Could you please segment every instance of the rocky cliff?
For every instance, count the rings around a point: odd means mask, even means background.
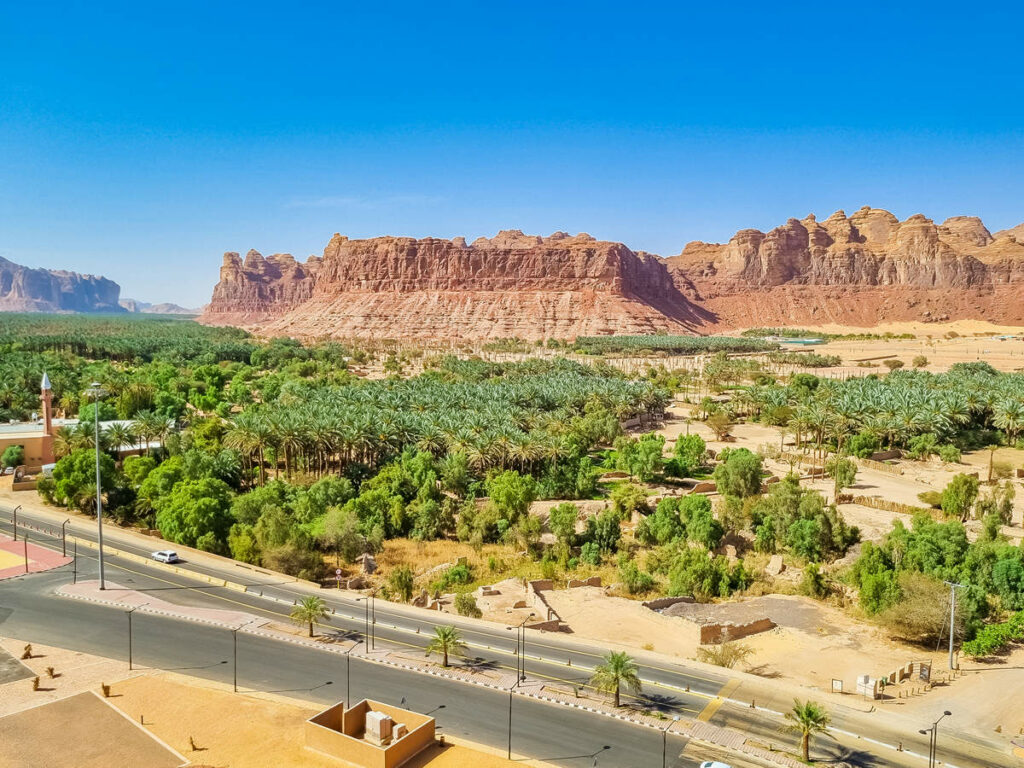
[[[355,241],[335,234],[321,256],[301,264],[285,253],[265,258],[251,250],[244,261],[235,253],[227,253],[212,300],[202,316],[203,322],[243,325],[269,333],[309,337],[444,338],[569,338],[577,335],[708,332],[755,326],[833,323],[868,327],[885,321],[975,318],[1024,325],[1024,225],[992,234],[977,217],[957,216],[938,224],[920,214],[901,221],[887,211],[865,207],[848,217],[840,210],[821,222],[813,214],[766,232],[744,228],[725,244],[693,242],[667,260],[582,234],[539,237],[512,230],[475,241],[384,237]]]
[[[311,256],[305,264],[298,263],[291,254],[274,254],[265,258],[258,251],[250,250],[243,261],[237,252],[225,252],[220,272],[220,279],[214,290],[210,304],[204,309],[202,320],[210,324],[251,326],[265,323],[300,305],[311,297],[317,274],[321,265],[321,258]]]
[[[52,270],[24,267],[0,257],[0,311],[15,312],[124,312],[118,303],[120,288],[118,284],[105,278],[60,270]]]
[[[325,248],[323,257],[299,266],[290,256],[263,258],[251,252],[243,264],[235,254],[226,254],[220,281],[203,316],[204,322],[254,324],[266,332],[311,337],[439,338],[498,338],[515,336],[526,339],[616,333],[686,332],[707,320],[679,292],[661,259],[583,234],[572,236],[560,232],[544,238],[506,230],[493,238],[474,241],[385,237],[354,241],[336,234]]]
[[[919,213],[901,222],[887,211],[865,207],[848,217],[842,210],[819,222],[812,214],[801,220],[793,219],[767,233],[752,229],[740,230],[727,244],[689,243],[679,255],[666,260],[681,292],[710,312],[719,327],[832,322],[866,326],[886,321],[976,318],[1019,325],[1024,319],[1024,225],[992,235],[979,218],[962,216],[950,218],[939,225]]]

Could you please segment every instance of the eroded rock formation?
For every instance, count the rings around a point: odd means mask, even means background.
[[[233,254],[226,255],[221,278],[202,320],[209,322],[232,322],[258,326],[267,333],[312,337],[440,338],[498,338],[515,336],[528,339],[614,333],[686,332],[706,320],[679,292],[661,259],[583,234],[572,236],[560,232],[544,238],[507,230],[490,239],[481,238],[468,245],[462,237],[451,240],[385,237],[354,241],[335,234],[322,257],[298,266],[290,256],[263,259],[251,251],[244,264]]]
[[[335,234],[322,254],[301,264],[285,253],[265,258],[251,250],[243,262],[236,253],[226,253],[220,281],[202,319],[211,323],[244,325],[268,333],[307,337],[446,338],[570,338],[577,335],[708,332],[755,326],[821,323],[868,326],[887,321],[976,318],[1024,325],[1024,225],[992,234],[977,217],[957,216],[938,225],[919,213],[901,222],[887,211],[865,207],[848,217],[842,210],[819,222],[813,214],[766,232],[744,228],[725,244],[690,242],[679,255],[665,260],[618,244],[560,232],[544,238],[509,230],[477,241],[384,237],[355,241]]]
[[[17,312],[123,312],[118,302],[120,289],[118,284],[106,278],[61,270],[51,270],[25,267],[0,257],[0,311]]]
[[[792,219],[767,233],[742,229],[726,244],[691,243],[667,262],[681,291],[715,316],[717,325],[727,327],[830,322],[867,326],[886,321],[976,318],[1007,323],[1024,323],[1024,225],[992,235],[978,217],[955,216],[938,225],[919,213],[901,222],[887,211],[865,207],[848,217],[841,210],[819,222],[812,214],[801,220]]]

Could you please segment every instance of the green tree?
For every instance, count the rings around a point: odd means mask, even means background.
[[[718,491],[723,494],[744,498],[759,494],[761,489],[762,461],[760,456],[744,448],[727,451],[723,461],[715,468],[714,478]]]
[[[414,574],[411,568],[407,565],[400,565],[390,572],[388,579],[388,583],[393,592],[400,598],[402,602],[408,602],[411,600],[414,588]]]
[[[308,625],[308,634],[311,639],[314,635],[314,625],[322,624],[331,615],[324,600],[316,596],[305,596],[291,610],[290,617],[294,623],[300,626]]]
[[[359,519],[352,509],[345,507],[332,507],[326,513],[323,519],[323,532],[320,538],[324,546],[334,551],[337,557],[347,563],[352,563],[361,554],[365,551],[365,540],[359,531]]]
[[[831,719],[828,713],[822,705],[808,700],[802,703],[798,700],[794,700],[794,707],[783,716],[790,723],[782,728],[785,732],[794,733],[800,736],[801,744],[801,752],[804,762],[811,762],[809,753],[811,737],[817,733],[827,734]]]
[[[978,496],[980,484],[977,478],[964,474],[957,474],[942,492],[941,507],[946,516],[966,521]]]
[[[837,456],[830,459],[826,464],[825,469],[827,474],[834,479],[834,493],[833,500],[837,503],[840,492],[854,483],[857,473],[857,467],[856,463],[849,459]]]
[[[513,523],[522,515],[526,513],[536,497],[536,485],[532,477],[522,475],[514,470],[507,470],[488,478],[485,482],[485,489],[489,498],[503,518]]]
[[[706,444],[699,434],[678,436],[674,450],[674,456],[679,474],[683,476],[689,475],[702,466],[706,455]]]
[[[568,547],[572,546],[576,535],[576,526],[579,515],[579,510],[576,505],[569,502],[564,502],[553,507],[549,512],[548,527],[561,545]]]
[[[170,494],[158,498],[155,503],[157,527],[165,539],[189,546],[195,546],[199,538],[211,532],[218,542],[226,542],[227,535],[233,522],[230,512],[231,494],[230,488],[222,481],[212,478],[205,478],[200,480],[185,480],[176,484]]]
[[[596,666],[590,680],[590,684],[601,693],[612,694],[615,708],[620,707],[620,692],[623,687],[636,694],[640,693],[642,689],[642,683],[639,676],[639,668],[631,657],[626,652],[616,652],[612,651],[605,656],[600,664]]]
[[[52,477],[54,484],[53,496],[56,502],[67,507],[72,507],[86,513],[95,513],[96,495],[96,454],[93,450],[79,449],[59,460],[53,470]],[[115,487],[118,477],[114,461],[108,454],[100,453],[100,485],[102,493],[109,494]]]
[[[632,483],[623,483],[613,488],[610,495],[612,503],[612,509],[623,519],[629,519],[634,512],[647,510],[647,492],[642,486]]]
[[[442,658],[442,667],[449,667],[449,655],[463,656],[467,648],[458,629],[453,626],[436,626],[434,635],[426,647],[426,655],[429,656],[434,653],[440,654]]]

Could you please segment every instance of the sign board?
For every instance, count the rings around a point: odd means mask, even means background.
[[[832,679],[832,693],[843,693],[843,681],[839,679]]]
[[[342,574],[342,570],[343,569],[337,568],[335,572],[336,576],[340,577]]]
[[[926,683],[930,682],[931,662],[923,662],[920,664],[919,677],[920,680]]]

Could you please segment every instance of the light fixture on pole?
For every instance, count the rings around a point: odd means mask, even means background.
[[[98,382],[93,382],[87,391],[88,396],[92,398],[94,406],[93,416],[94,420],[94,447],[95,451],[96,503],[98,543],[99,590],[105,590],[105,579],[103,543],[101,482],[99,426],[99,399],[104,394]]]
[[[679,721],[679,716],[673,716],[672,721],[662,730],[663,738],[663,768],[666,768],[667,764],[667,736],[668,732],[675,723]]]
[[[929,746],[928,763],[928,768],[935,768],[937,761],[937,729],[939,722],[947,716],[952,716],[951,712],[947,710],[934,722],[930,728],[918,730],[920,734],[930,736]]]

